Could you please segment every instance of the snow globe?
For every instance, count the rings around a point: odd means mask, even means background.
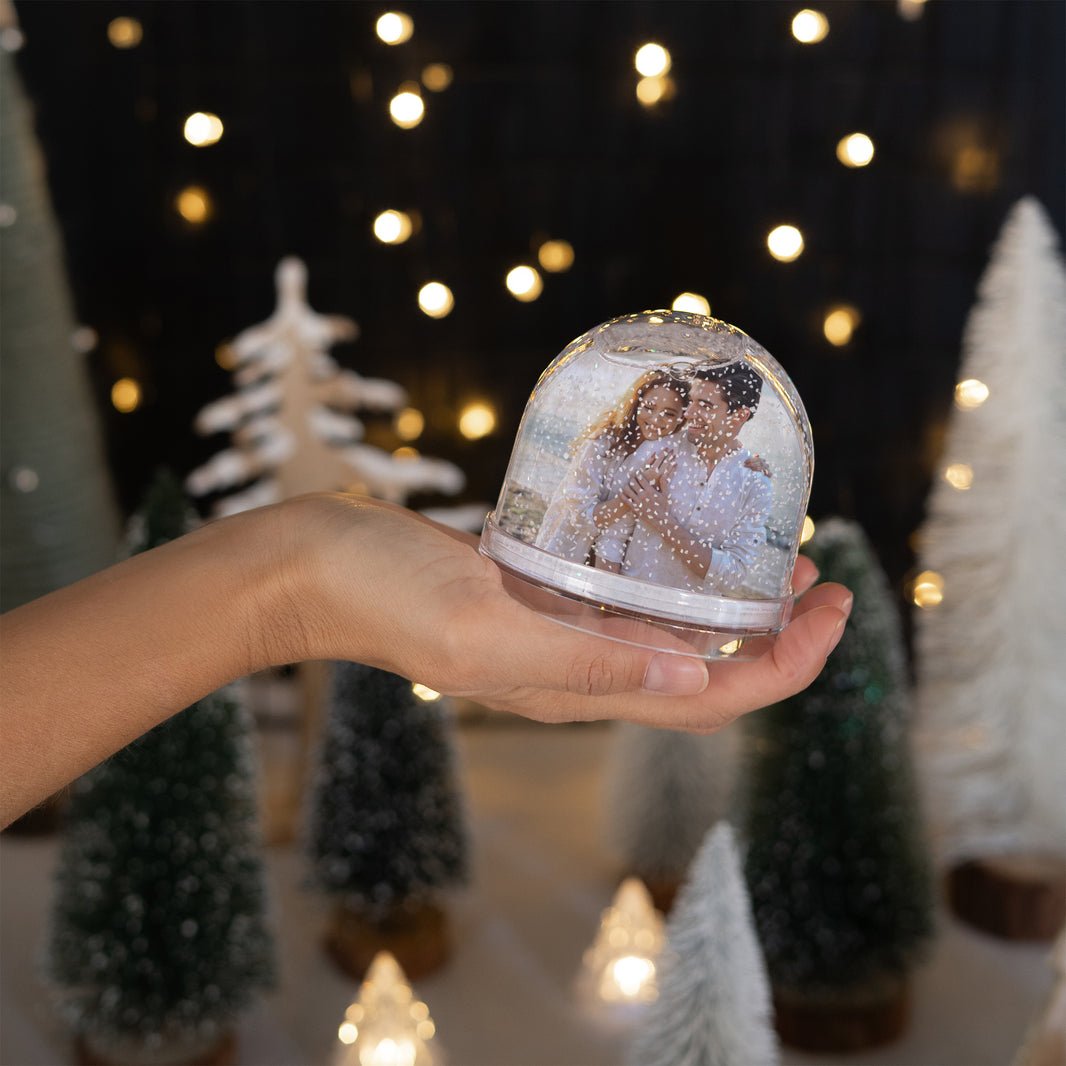
[[[789,619],[793,601],[791,579],[810,492],[814,456],[809,422],[800,397],[780,363],[738,328],[709,317],[680,311],[651,311],[614,318],[570,342],[541,375],[526,406],[496,509],[487,517],[479,549],[499,566],[510,595],[559,623],[631,644],[710,659],[743,659],[761,656]]]

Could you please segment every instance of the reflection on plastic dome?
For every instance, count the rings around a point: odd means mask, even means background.
[[[809,424],[801,402],[785,371],[763,348],[733,326],[689,312],[657,311],[620,317],[593,329],[570,344],[543,373],[526,408],[496,511],[488,517],[481,549],[504,569],[511,593],[558,621],[632,643],[711,658],[757,656],[788,620],[792,599],[790,581],[810,489],[813,460]]]

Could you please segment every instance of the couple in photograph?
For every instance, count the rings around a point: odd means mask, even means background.
[[[772,501],[770,471],[737,440],[739,431],[758,409],[762,378],[742,362],[707,365],[681,378],[662,368],[646,372],[616,408],[604,415],[579,444],[569,470],[550,501],[534,544],[558,556],[668,587],[725,593],[737,589],[766,538],[765,525]]]

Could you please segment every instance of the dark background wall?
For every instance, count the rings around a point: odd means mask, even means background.
[[[196,410],[231,387],[214,358],[216,345],[272,312],[272,269],[284,254],[306,259],[313,307],[357,319],[362,336],[334,353],[348,367],[401,382],[431,418],[421,449],[459,461],[470,477],[466,499],[494,501],[526,397],[540,372],[572,337],[614,315],[666,305],[683,289],[705,294],[714,314],[748,331],[786,366],[804,398],[815,430],[816,468],[811,513],[855,516],[867,528],[893,580],[901,587],[951,400],[963,326],[988,249],[1014,200],[1036,194],[1063,233],[1064,6],[1056,0],[929,0],[918,20],[903,19],[894,0],[837,0],[822,4],[831,32],[819,45],[801,46],[788,31],[798,3],[757,0],[705,2],[404,2],[416,28],[411,42],[390,49],[373,34],[382,5],[351,2],[237,0],[145,2],[26,0],[16,5],[26,39],[18,61],[37,113],[79,315],[100,337],[89,359],[121,502],[129,509],[160,462],[184,474],[222,446],[190,431]],[[569,273],[548,276],[541,299],[519,304],[502,287],[507,269],[530,256],[537,235],[566,238],[577,254]],[[388,120],[387,100],[430,61],[450,64],[455,79],[444,93],[425,93],[426,119],[406,132]],[[632,54],[649,39],[672,51],[675,98],[649,111],[636,102]],[[503,417],[496,435],[471,444],[455,432],[454,408],[475,395],[495,402]],[[388,248],[371,237],[371,221],[383,207],[417,208],[422,229],[404,245]],[[823,313],[838,301],[856,305],[864,318],[850,345],[834,349],[820,332]],[[208,224],[193,228],[173,210],[174,195],[192,182],[210,190],[216,212]],[[765,250],[765,233],[786,220],[803,229],[807,251],[793,263],[776,263]],[[182,139],[184,117],[197,109],[218,113],[226,127],[218,145],[196,149]],[[450,284],[457,302],[450,317],[433,321],[417,311],[415,293],[430,278]],[[877,146],[871,166],[847,170],[834,157],[838,138],[858,129]],[[112,382],[128,374],[145,384],[145,402],[133,413],[118,414],[107,400]],[[119,14],[139,18],[145,34],[139,47],[122,52],[108,44],[107,24]]]

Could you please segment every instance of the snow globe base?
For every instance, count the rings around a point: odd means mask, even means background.
[[[481,551],[501,568],[508,592],[557,623],[656,651],[715,659],[757,658],[789,620],[793,600],[791,580],[811,486],[813,454],[809,422],[798,394],[781,365],[751,337],[720,320],[686,312],[661,310],[623,316],[601,324],[571,342],[543,372],[526,406],[498,501],[482,532]]]

